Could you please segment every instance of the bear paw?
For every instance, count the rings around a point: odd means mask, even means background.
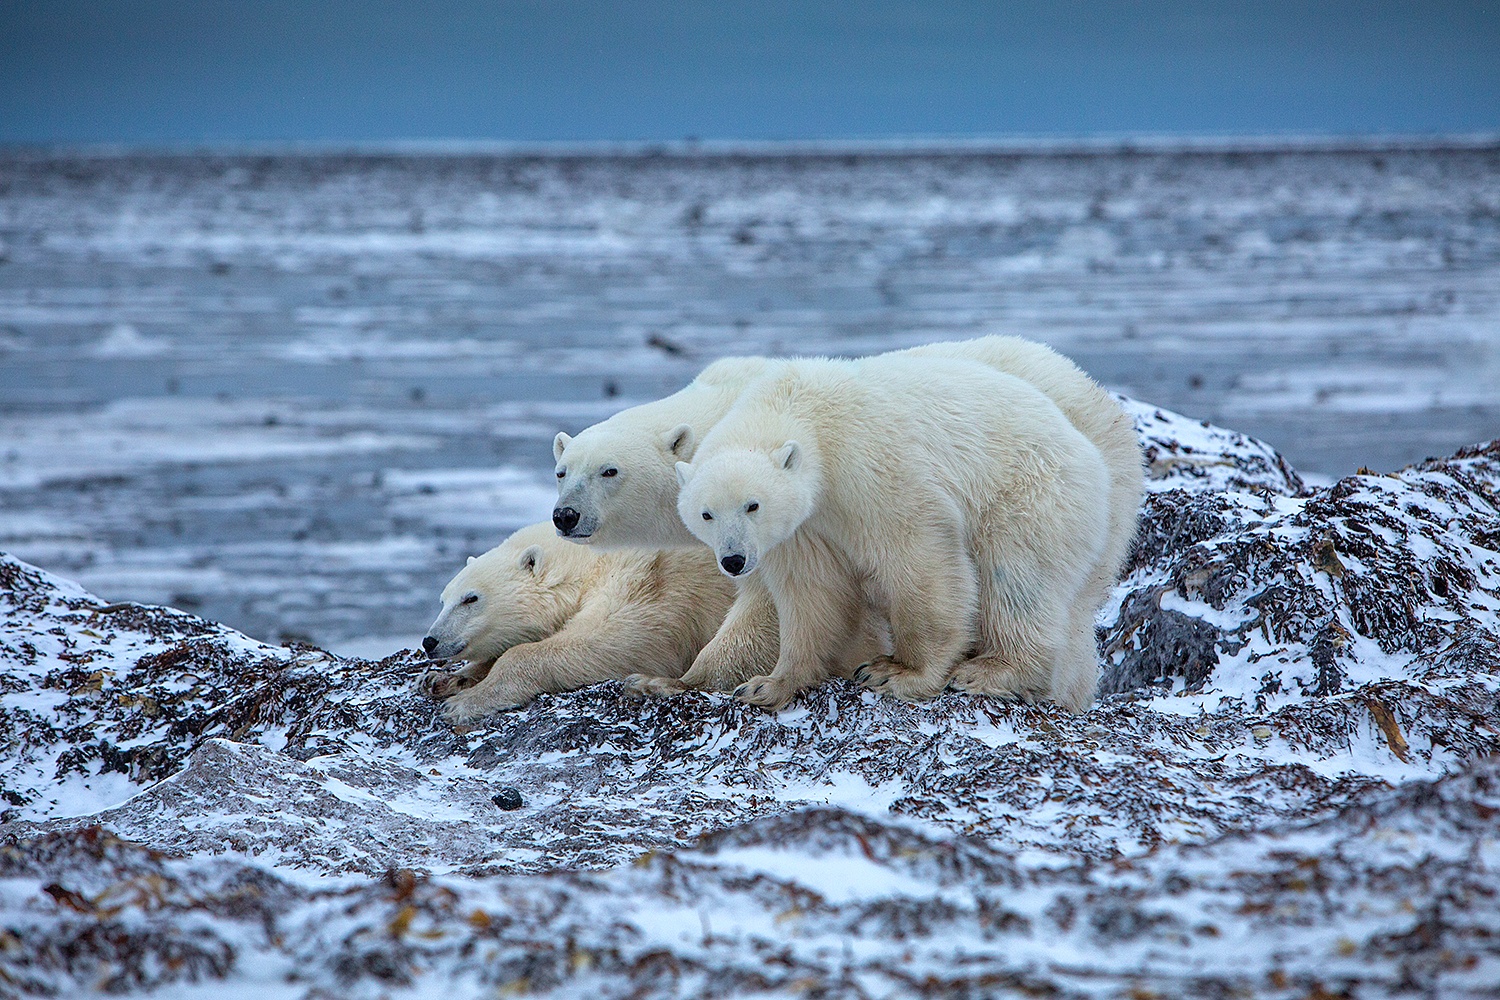
[[[449,698],[442,708],[442,714],[445,720],[451,724],[461,724],[475,721],[500,710],[520,707],[522,702],[511,700],[493,693],[478,696],[472,690],[461,692]]]
[[[786,682],[773,676],[759,676],[751,678],[735,688],[734,693],[737,698],[746,703],[775,711],[788,703],[795,692]]]
[[[626,694],[639,697],[672,697],[686,692],[689,688],[678,679],[653,675],[633,674],[623,679],[622,684]]]
[[[995,657],[976,657],[960,664],[955,670],[948,685],[956,690],[967,693],[1032,704],[1044,697],[1044,693],[1033,691],[1023,681],[1020,672],[1013,666]]]
[[[869,689],[904,700],[926,700],[936,697],[942,690],[942,684],[935,685],[929,676],[888,655],[882,655],[856,669],[854,679]]]
[[[418,686],[420,693],[435,699],[449,698],[474,685],[476,681],[460,673],[440,671],[429,671],[420,678]]]

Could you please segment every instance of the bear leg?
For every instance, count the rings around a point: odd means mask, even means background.
[[[972,626],[979,594],[972,561],[956,540],[945,554],[937,545],[929,545],[924,551],[941,553],[924,572],[911,574],[900,586],[888,581],[885,589],[891,594],[890,621],[893,655],[878,656],[858,668],[854,679],[872,689],[905,700],[928,700],[942,693],[956,664],[972,643]]]
[[[970,694],[994,697],[1006,700],[1017,700],[1030,704],[1046,698],[1050,691],[1045,687],[1039,687],[1030,676],[1030,672],[1018,668],[1002,656],[986,655],[971,658],[958,665],[949,683],[953,689]]]
[[[1051,697],[1059,705],[1074,713],[1083,713],[1091,707],[1095,698],[1099,675],[1099,657],[1094,625],[1093,606],[1085,604],[1076,609],[1068,641],[1055,662],[1051,680]]]
[[[801,688],[816,683],[816,679],[809,680],[804,683],[792,673],[784,672],[779,676],[774,672],[770,675],[752,677],[737,687],[734,691],[735,697],[748,704],[775,711],[786,705]]]
[[[689,688],[681,679],[636,673],[626,676],[622,682],[625,693],[639,697],[673,697],[686,692]]]
[[[769,675],[753,676],[734,689],[736,697],[749,704],[775,710],[785,705],[801,689],[814,685],[844,669],[841,660],[869,630],[867,610],[859,584],[843,567],[827,559],[811,565],[794,560],[780,568],[773,563],[774,556],[762,562],[765,593],[772,599],[778,630],[776,665]]]
[[[503,709],[515,708],[524,705],[542,691],[539,687],[513,675],[508,671],[492,670],[488,676],[478,683],[454,694],[443,705],[442,714],[449,723],[457,724],[474,721]]]
[[[1097,652],[1094,640],[1092,608],[1080,594],[1069,600],[1044,586],[1047,576],[1034,566],[1021,565],[1013,559],[990,573],[981,586],[978,653],[961,664],[954,673],[952,687],[969,693],[1032,702],[1050,698],[1069,711],[1081,712],[1091,704],[1097,677]]]
[[[749,678],[767,674],[774,670],[779,654],[779,627],[775,601],[763,581],[754,575],[737,582],[738,592],[729,612],[715,636],[699,653],[680,681],[685,688],[721,691],[731,690]]]

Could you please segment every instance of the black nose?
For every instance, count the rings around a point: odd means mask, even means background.
[[[743,571],[746,561],[743,555],[736,554],[732,554],[723,557],[720,562],[725,571],[732,575],[738,575]]]
[[[432,636],[426,636],[422,641],[422,647],[427,653],[431,653],[435,649],[438,644],[438,640]]]
[[[560,532],[566,534],[572,531],[578,524],[580,517],[579,513],[571,507],[560,507],[553,510],[552,520],[555,526]]]

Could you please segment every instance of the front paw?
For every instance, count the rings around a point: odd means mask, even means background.
[[[419,693],[438,700],[452,697],[462,691],[473,686],[476,682],[461,673],[435,670],[430,670],[419,679],[418,685]]]
[[[509,697],[493,691],[481,693],[472,688],[451,696],[442,707],[442,715],[449,724],[461,724],[473,722],[501,710],[516,708],[524,704],[524,700]]]
[[[854,676],[857,682],[874,691],[906,701],[920,701],[932,699],[942,692],[943,683],[934,681],[927,675],[888,655],[882,655],[856,669]]]
[[[775,711],[788,703],[795,692],[783,681],[771,676],[759,676],[751,678],[736,688],[734,694],[740,700],[746,703]]]
[[[870,689],[879,691],[889,686],[894,679],[911,674],[910,669],[903,663],[888,655],[881,655],[857,668],[854,674],[855,681]]]
[[[680,695],[689,689],[680,679],[644,674],[632,674],[623,679],[622,684],[626,694],[637,697],[671,697]]]

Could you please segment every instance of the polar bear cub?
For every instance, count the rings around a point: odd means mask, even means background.
[[[431,659],[464,664],[456,672],[428,672],[421,685],[428,694],[447,699],[443,713],[452,722],[470,721],[499,709],[524,704],[540,693],[564,691],[635,673],[680,677],[720,625],[734,597],[734,586],[716,570],[711,553],[704,550],[594,552],[558,538],[551,524],[542,523],[520,529],[499,546],[470,560],[442,591],[442,609],[422,643]]]
[[[884,356],[848,361],[821,359],[790,361],[756,381],[703,439],[692,463],[678,462],[678,512],[690,532],[711,547],[722,572],[737,579],[758,577],[773,602],[779,629],[779,654],[769,675],[751,677],[735,691],[742,700],[774,709],[830,674],[840,649],[873,607],[889,623],[892,652],[862,666],[856,678],[872,688],[906,699],[933,698],[951,682],[961,689],[1053,700],[1073,711],[1085,710],[1093,699],[1097,670],[1090,582],[1110,544],[1109,473],[1100,451],[1042,392],[1023,380],[986,367],[937,356]]]

